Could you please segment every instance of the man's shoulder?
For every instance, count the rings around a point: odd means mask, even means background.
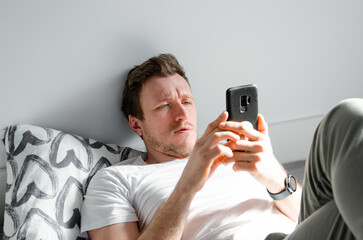
[[[137,168],[142,166],[142,162],[140,162],[140,156],[136,156],[131,158],[104,168],[100,169],[96,173],[92,178],[90,185],[93,186],[104,186],[107,182],[108,186],[112,181],[116,185],[121,183],[125,185],[131,180],[129,179],[139,176],[140,172]]]
[[[156,164],[147,164],[144,160],[145,156],[143,154],[133,157],[107,167],[100,170],[95,175],[102,178],[115,178],[120,179],[118,178],[127,179],[131,178],[133,179],[137,179],[146,175],[155,173],[158,171],[173,171],[174,168],[179,169],[183,169],[186,163],[186,160],[180,161],[182,160],[177,160],[173,161],[160,163]]]
[[[116,173],[128,173],[132,172],[132,169],[136,169],[143,166],[147,165],[142,158],[142,156],[140,155],[138,155],[120,162],[116,163],[112,165],[102,169],[95,174]]]
[[[144,158],[142,153],[138,155],[127,159],[125,160],[112,165],[112,166],[109,167],[124,166],[139,166],[146,165],[145,161],[142,159]]]

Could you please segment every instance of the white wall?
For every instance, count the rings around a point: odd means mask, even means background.
[[[225,90],[229,87],[255,82],[259,87],[260,111],[270,124],[270,131],[276,155],[284,162],[302,159],[306,156],[314,129],[324,113],[340,100],[349,97],[363,97],[363,27],[363,2],[351,0],[341,1],[273,1],[269,0],[245,1],[241,0],[221,1],[212,0],[196,1],[187,0],[181,1],[164,0],[134,1],[111,0],[95,1],[83,0],[69,1],[14,1],[0,0],[0,128],[10,124],[25,123],[50,127],[106,141],[140,148],[143,144],[129,129],[118,107],[122,83],[127,72],[131,67],[159,53],[170,52],[175,54],[185,68],[190,79],[197,104],[200,136],[208,123],[213,120],[225,107]]]

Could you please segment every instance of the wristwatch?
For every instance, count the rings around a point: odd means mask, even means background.
[[[267,190],[268,193],[272,199],[277,200],[282,200],[296,191],[297,187],[297,182],[294,176],[288,174],[285,181],[285,188],[284,190],[280,192],[275,194],[271,193]]]

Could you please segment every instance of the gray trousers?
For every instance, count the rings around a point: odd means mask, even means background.
[[[307,159],[303,188],[299,218],[299,223],[294,232],[287,236],[280,234],[271,234],[265,239],[302,239],[306,240],[315,239],[323,240],[328,239],[363,239],[363,99],[349,99],[340,103],[327,114],[318,126],[314,136],[310,152]]]

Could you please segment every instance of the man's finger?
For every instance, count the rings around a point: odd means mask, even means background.
[[[253,162],[257,162],[261,160],[261,158],[259,154],[246,152],[242,152],[234,151],[234,155],[233,160],[234,158],[235,162],[246,162],[244,161]]]
[[[258,140],[261,137],[261,133],[254,129],[251,123],[244,121],[246,122],[240,122],[228,121],[226,122],[222,122],[219,124],[219,128],[222,130],[235,132],[236,133],[243,136],[247,137],[249,140],[254,141]]]
[[[225,122],[226,121],[228,117],[228,112],[226,111],[224,111],[218,116],[219,117],[212,122],[210,123],[209,124],[207,128],[202,137],[209,135],[214,129],[218,127],[221,122]]]
[[[213,132],[212,132],[210,136],[206,137],[206,140],[204,144],[205,144],[208,146],[212,147],[216,146],[219,142],[226,140],[236,141],[240,140],[240,136],[230,131],[219,131],[221,130]]]
[[[210,151],[206,154],[207,159],[216,159],[222,156],[229,158],[233,157],[233,153],[231,149],[222,145],[217,144],[219,145],[216,146]]]
[[[253,153],[261,152],[265,150],[263,146],[263,145],[260,144],[260,142],[256,141],[255,142],[247,140],[238,140],[236,141],[230,141],[227,146],[233,151],[241,151]]]
[[[258,114],[258,131],[262,133],[266,136],[268,135],[268,126],[265,120],[264,121],[264,117],[260,114]]]
[[[227,165],[233,162],[235,162],[234,158],[232,157],[220,156],[219,158],[218,156],[218,160],[224,165]]]

